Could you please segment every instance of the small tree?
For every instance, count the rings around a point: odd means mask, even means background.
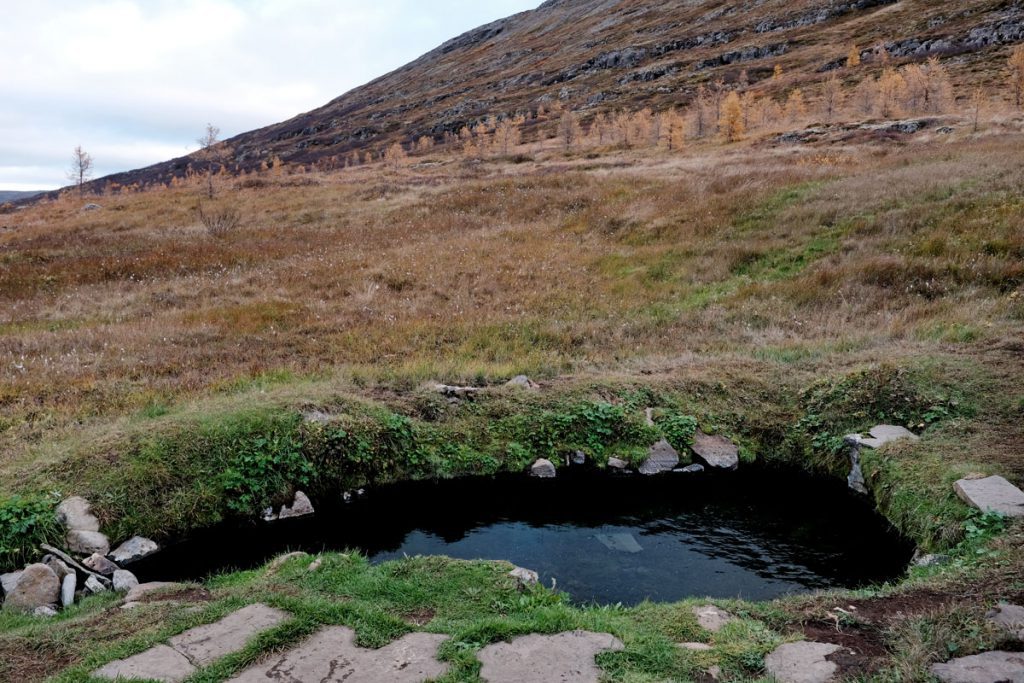
[[[806,102],[801,89],[797,88],[790,92],[785,105],[785,114],[790,123],[794,123],[801,120],[806,116],[807,112]]]
[[[773,73],[773,80],[780,80],[784,73],[782,66],[777,64],[774,68]]]
[[[986,104],[985,96],[981,88],[975,88],[970,98],[970,110],[973,126],[973,132],[977,133],[980,129],[981,118]]]
[[[845,95],[842,82],[835,73],[832,73],[829,78],[825,81],[822,93],[822,110],[827,122],[831,123],[834,119],[842,106]]]
[[[1010,69],[1010,89],[1013,94],[1015,105],[1019,108],[1024,108],[1024,45],[1017,45],[1008,60],[1008,65]]]
[[[559,137],[564,145],[566,150],[570,150],[576,143],[580,136],[581,129],[576,114],[570,110],[565,110],[563,113],[559,123],[558,132]]]
[[[860,50],[856,44],[855,44],[850,47],[846,60],[846,67],[851,69],[860,66],[861,62],[861,57]]]
[[[408,156],[403,146],[396,141],[385,150],[383,157],[385,164],[394,171],[398,171],[408,163]]]
[[[215,193],[214,180],[215,169],[224,164],[227,151],[219,142],[220,129],[209,122],[203,135],[197,139],[200,149],[197,155],[206,165],[207,187],[208,198],[213,198]]]
[[[79,145],[74,148],[71,165],[68,171],[68,178],[76,184],[80,196],[84,195],[84,184],[92,177],[93,161],[92,156]]]
[[[497,124],[495,132],[495,146],[500,152],[502,156],[508,156],[512,150],[520,144],[521,140],[521,126],[526,120],[521,117],[507,118]]]
[[[731,142],[735,142],[741,140],[745,133],[743,108],[741,100],[738,94],[734,90],[725,97],[721,107],[720,126],[722,134],[726,141]]]

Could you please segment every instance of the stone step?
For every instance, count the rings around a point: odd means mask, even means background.
[[[958,496],[967,503],[985,512],[997,512],[1010,517],[1024,517],[1024,492],[1004,478],[998,476],[976,479],[961,479],[954,484],[954,489]]]
[[[624,649],[623,643],[610,634],[575,631],[548,636],[535,634],[520,637],[508,642],[495,643],[482,649],[478,656],[482,664],[481,679],[487,683],[599,683],[603,674],[594,659],[597,654],[609,651],[619,651]]]

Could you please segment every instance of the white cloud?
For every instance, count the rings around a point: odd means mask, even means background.
[[[404,64],[451,37],[485,22],[536,6],[540,0],[498,0],[488,3],[448,0],[426,3],[415,0],[380,0],[370,3],[342,0],[39,0],[3,8],[0,36],[0,189],[48,189],[66,184],[65,171],[71,149],[79,143],[95,157],[97,176],[135,168],[178,156],[193,148],[207,121],[219,125],[225,137],[283,120],[326,103],[348,90]]]

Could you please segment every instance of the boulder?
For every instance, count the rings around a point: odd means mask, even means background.
[[[779,647],[765,658],[765,671],[780,683],[827,683],[832,681],[838,670],[838,665],[827,660],[828,656],[842,648],[838,645],[805,641],[785,644]]]
[[[951,560],[950,555],[938,554],[928,554],[922,556],[915,560],[914,565],[920,567],[933,567],[942,566],[948,564]]]
[[[857,437],[859,445],[865,446],[873,449],[877,449],[889,443],[896,441],[905,439],[913,441],[918,441],[919,437],[903,427],[891,425],[879,425],[874,427],[870,431],[870,437],[863,437],[859,435],[850,435]]]
[[[626,461],[616,457],[610,457],[607,462],[608,468],[616,470],[624,470],[628,469],[629,465]]]
[[[587,458],[586,454],[582,451],[577,450],[573,452],[570,456],[570,461],[572,465],[581,466],[586,464]]]
[[[713,633],[717,633],[726,625],[736,620],[734,616],[714,605],[705,605],[692,608],[693,612],[697,619],[699,625],[704,629]]]
[[[1009,635],[1019,641],[1024,641],[1024,607],[1011,604],[1000,604],[985,616],[988,620],[1003,630]]]
[[[95,553],[81,562],[83,565],[97,573],[106,576],[112,576],[120,567],[103,555]]]
[[[63,500],[57,508],[57,520],[69,530],[76,530],[98,532],[100,528],[99,520],[91,513],[91,504],[84,498],[76,496]]]
[[[930,667],[930,672],[944,683],[1024,683],[1024,653],[1016,652],[994,651],[955,659],[945,663],[935,664]]]
[[[667,440],[662,439],[649,448],[648,457],[645,461],[638,469],[641,474],[649,476],[671,471],[679,465],[680,461],[678,452],[671,446]]]
[[[113,590],[117,592],[128,592],[139,585],[139,581],[133,573],[129,571],[119,569],[113,573]]]
[[[7,592],[3,606],[5,610],[17,611],[31,613],[38,607],[56,605],[60,597],[60,582],[51,568],[43,564],[33,564],[25,568],[21,573],[13,589]]]
[[[15,572],[7,573],[0,575],[0,593],[7,594],[13,591],[22,573],[20,570]]]
[[[157,543],[147,538],[139,536],[135,536],[121,544],[114,551],[109,554],[109,558],[115,563],[122,566],[133,563],[150,556],[158,552],[160,548]]]
[[[954,489],[958,496],[967,503],[985,512],[997,512],[1010,517],[1024,517],[1024,492],[999,475],[980,479],[961,479],[954,484]]]
[[[535,571],[520,567],[516,567],[511,571],[509,572],[509,576],[515,579],[520,589],[539,584],[539,574]]]
[[[77,574],[73,572],[63,577],[60,592],[60,599],[62,607],[66,609],[74,604],[75,592],[77,588]]]
[[[51,568],[57,576],[59,580],[63,580],[65,576],[74,572],[67,564],[57,557],[51,554],[46,554],[40,562]]]
[[[281,520],[295,518],[313,515],[315,510],[308,496],[301,491],[296,491],[292,506],[283,506],[277,518]]]
[[[536,461],[531,467],[530,476],[543,479],[555,478],[557,475],[554,465],[550,460],[542,458]]]
[[[69,551],[83,555],[89,555],[93,554],[106,555],[110,552],[110,546],[108,538],[103,534],[96,531],[76,530],[72,530],[67,533],[66,541]]]
[[[708,435],[697,429],[692,448],[695,454],[699,457],[710,467],[714,469],[736,470],[739,465],[738,447],[729,440],[719,435]]]
[[[524,375],[520,375],[513,378],[506,383],[506,386],[534,390],[539,389],[539,385],[534,382],[528,377]]]

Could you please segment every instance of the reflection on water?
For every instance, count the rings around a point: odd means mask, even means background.
[[[333,508],[322,506],[317,518],[268,527],[215,531],[162,555],[160,578],[193,578],[209,571],[255,566],[283,550],[362,549],[375,563],[408,555],[445,555],[466,559],[503,559],[538,571],[549,586],[552,579],[578,601],[633,604],[645,600],[672,601],[691,596],[765,598],[817,588],[852,587],[899,577],[909,560],[911,550],[865,502],[848,493],[842,483],[817,479],[798,473],[749,468],[739,473],[612,477],[582,474],[546,481],[512,478],[403,485],[382,489],[354,503]]]

